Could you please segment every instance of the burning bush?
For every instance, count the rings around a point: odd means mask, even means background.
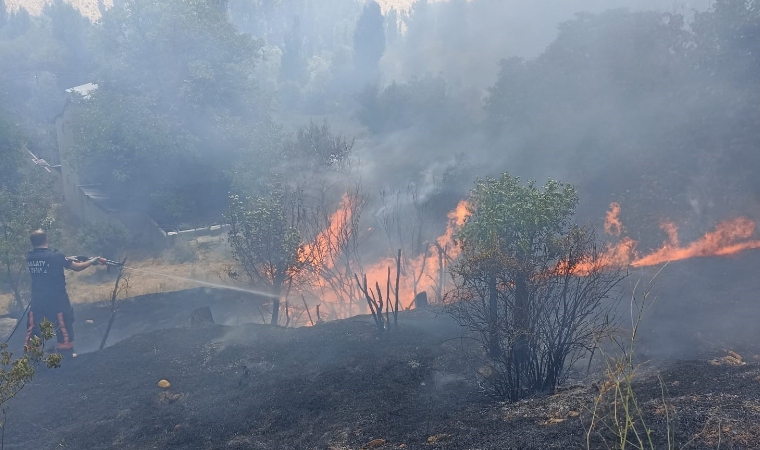
[[[468,209],[470,214],[457,234],[461,252],[452,270],[456,287],[448,294],[451,311],[456,319],[476,335],[489,356],[486,362],[488,386],[496,396],[513,401],[535,392],[552,391],[565,379],[572,364],[593,348],[600,335],[609,331],[613,303],[606,301],[622,277],[620,270],[608,267],[597,250],[597,239],[592,227],[572,225],[571,218],[578,201],[574,187],[550,180],[541,190],[532,182],[522,186],[520,179],[505,173],[498,179],[489,178],[479,181],[471,194]]]

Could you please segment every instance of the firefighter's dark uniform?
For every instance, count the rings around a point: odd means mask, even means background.
[[[25,342],[26,346],[33,335],[38,335],[39,325],[45,318],[52,323],[56,333],[57,339],[56,352],[64,354],[74,354],[74,332],[73,328],[74,316],[66,288],[64,269],[71,267],[72,261],[65,258],[63,254],[54,249],[44,248],[35,248],[27,254],[27,265],[31,276],[32,288],[31,306],[28,316],[28,329]]]

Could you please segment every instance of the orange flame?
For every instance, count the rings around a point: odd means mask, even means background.
[[[339,207],[336,212],[332,214],[328,220],[328,227],[317,235],[313,242],[304,246],[300,259],[301,262],[310,261],[316,264],[320,264],[330,268],[334,267],[335,263],[334,258],[336,253],[331,250],[339,244],[335,242],[340,234],[351,220],[353,208],[348,194],[344,194]]]
[[[610,205],[610,210],[606,214],[604,229],[606,233],[611,235],[618,236],[622,233],[623,227],[619,217],[621,210],[621,206],[615,202]]]
[[[459,249],[454,243],[454,233],[463,225],[468,213],[468,202],[462,199],[455,208],[446,215],[448,220],[445,233],[436,239],[423,253],[408,259],[408,255],[402,255],[402,274],[399,284],[399,296],[401,304],[405,307],[413,306],[412,301],[417,293],[424,291],[440,294],[445,288],[448,263],[459,256]],[[389,266],[391,269],[391,285],[395,285],[396,262],[394,258],[386,258],[370,266],[366,271],[368,283],[379,283],[385,295]]]
[[[721,256],[733,255],[747,250],[760,248],[760,240],[746,240],[753,236],[756,224],[751,219],[744,217],[724,221],[718,224],[714,231],[709,232],[699,239],[683,246],[680,244],[677,225],[669,221],[665,221],[659,226],[667,235],[667,239],[661,247],[643,255],[639,254],[636,250],[638,242],[626,236],[616,244],[608,247],[602,256],[602,264],[620,267],[642,267],[651,266],[667,262],[688,259],[698,257]],[[618,236],[623,227],[618,218],[620,211],[620,205],[612,202],[605,221],[605,232]]]
[[[752,240],[756,225],[751,219],[741,217],[722,222],[712,231],[695,241],[684,245],[680,243],[677,225],[669,221],[662,222],[660,226],[667,236],[661,247],[644,254],[637,250],[638,242],[627,236],[622,236],[617,243],[608,246],[597,261],[580,263],[572,269],[575,274],[585,276],[600,268],[607,267],[645,267],[678,260],[700,257],[732,255],[747,250],[760,248],[760,239]],[[437,296],[444,292],[449,282],[447,268],[450,262],[459,256],[460,250],[454,243],[454,234],[464,223],[468,215],[468,201],[462,200],[447,216],[448,220],[445,232],[428,245],[426,250],[420,255],[403,255],[399,292],[399,297],[402,308],[413,307],[412,301],[417,293],[424,291]],[[352,209],[349,196],[345,195],[338,210],[330,216],[328,227],[317,235],[312,243],[304,247],[303,257],[329,268],[336,267],[335,254],[336,239],[351,220]],[[394,258],[382,258],[364,270],[370,288],[374,290],[376,283],[380,286],[385,304],[393,299],[393,287],[396,276],[396,262]],[[604,229],[607,234],[620,237],[626,229],[620,219],[621,207],[618,203],[612,203],[605,217]],[[315,293],[324,303],[340,302],[338,296],[323,280],[318,280]],[[388,269],[391,273],[391,299],[387,298]],[[363,299],[359,299],[360,304],[364,304]]]
[[[706,234],[699,239],[683,247],[678,244],[677,227],[671,223],[666,223],[663,227],[669,236],[669,242],[664,243],[662,247],[647,255],[638,258],[631,262],[632,267],[642,267],[654,265],[670,261],[674,261],[698,257],[719,256],[733,255],[747,250],[760,248],[760,240],[740,241],[751,237],[755,230],[755,222],[745,217],[740,217],[735,219],[722,222],[718,224],[715,230]]]

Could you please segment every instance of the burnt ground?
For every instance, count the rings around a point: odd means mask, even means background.
[[[44,370],[8,405],[4,445],[8,449],[363,449],[553,449],[586,448],[586,431],[598,384],[593,376],[552,395],[509,404],[496,402],[483,394],[474,375],[477,369],[465,350],[471,341],[461,338],[461,331],[447,316],[430,311],[403,312],[399,317],[400,328],[381,337],[366,316],[306,328],[286,329],[244,323],[259,320],[256,299],[227,292],[202,289],[123,300],[107,349],[96,351],[109,313],[107,305],[77,306],[77,348],[81,355],[56,370]],[[750,276],[757,265],[741,259],[722,264],[736,267],[716,275],[715,266],[705,261],[673,268],[670,282],[661,286],[659,304],[648,312],[641,338],[641,355],[655,360],[643,366],[634,388],[657,448],[667,448],[668,429],[677,449],[747,449],[760,448],[760,355],[752,336],[757,336],[760,308]],[[210,305],[218,325],[188,328],[191,309]],[[168,390],[157,387],[158,381],[165,378],[172,383]],[[595,436],[590,448],[608,448]],[[10,347],[18,346],[22,332],[16,332]],[[727,356],[729,348],[738,351],[742,356]],[[736,279],[745,281],[725,290]]]
[[[455,326],[444,316],[419,311],[402,314],[400,329],[381,338],[368,318],[362,317],[297,329],[274,329],[263,325],[219,326],[159,330],[125,339],[102,351],[83,354],[59,370],[44,371],[9,404],[6,449],[357,449],[361,448],[458,449],[552,449],[585,448],[585,429],[596,390],[593,384],[569,388],[555,395],[511,404],[496,403],[483,395],[474,379]],[[662,384],[651,369],[636,385],[637,394],[654,432],[656,448],[665,448],[667,432],[661,388],[665,387],[672,428],[678,445],[691,441],[687,448],[755,449],[760,435],[760,365],[729,359],[672,362],[660,369]],[[166,391],[156,385],[163,377],[172,383]],[[605,448],[596,439],[591,448]]]

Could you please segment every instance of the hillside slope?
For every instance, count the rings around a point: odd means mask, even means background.
[[[44,372],[10,403],[5,441],[6,449],[329,449],[390,448],[427,449],[560,449],[585,447],[585,425],[596,390],[592,386],[576,387],[553,396],[506,405],[494,403],[481,394],[463,350],[468,341],[459,339],[459,330],[447,317],[415,310],[401,315],[399,331],[380,338],[367,316],[300,329],[275,329],[262,325],[217,326],[160,330],[123,340],[104,351],[84,354],[60,370]],[[756,364],[732,365],[699,361],[674,362],[661,374],[671,407],[671,428],[679,445],[691,440],[688,448],[710,448],[751,449],[760,437],[760,367]],[[636,388],[659,448],[666,443],[666,425],[659,381],[653,375],[642,379]],[[162,391],[156,383],[164,377],[171,382],[171,388]]]

